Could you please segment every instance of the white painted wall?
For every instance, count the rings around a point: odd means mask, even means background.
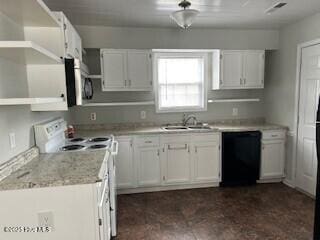
[[[291,131],[287,145],[288,152],[287,157],[286,170],[288,179],[292,181],[294,172],[292,159],[293,139],[296,135],[294,127],[295,88],[296,86],[296,71],[297,49],[298,44],[318,38],[320,38],[320,13],[304,19],[300,21],[285,27],[280,30],[279,41],[279,51],[272,52],[269,56],[266,71],[265,106],[267,121],[284,125],[289,126]]]
[[[279,34],[277,30],[244,30],[210,29],[191,29],[185,30],[178,28],[164,29],[166,28],[128,28],[114,27],[92,26],[76,26],[82,38],[84,48],[127,48],[150,49],[154,48],[165,49],[212,49],[216,48],[225,49],[278,49],[278,40]]]
[[[129,28],[85,26],[77,26],[85,48],[105,48],[170,49],[278,49],[278,31],[272,30],[227,30],[191,29],[187,30],[173,29]],[[174,114],[155,113],[155,106],[141,106],[137,107],[92,107],[90,108],[78,107],[71,110],[73,122],[78,124],[99,123],[136,122],[156,122],[161,123],[176,122],[180,122],[182,118],[182,113]],[[208,111],[195,114],[203,121],[208,121],[218,119],[247,118],[264,117],[263,104],[263,91],[259,90],[240,90],[232,91],[228,90],[218,91],[213,91],[209,90],[208,93],[209,98],[217,98],[244,97],[261,98],[262,101],[258,103],[216,103],[208,105]],[[102,93],[99,81],[95,81],[95,102],[154,100],[153,93],[128,93],[124,92],[112,93]],[[99,59],[95,59],[89,50],[88,55],[90,62],[89,66],[93,74],[99,74],[100,70],[99,64]],[[90,121],[90,112],[97,112],[97,121],[94,122]],[[140,111],[147,111],[147,118],[144,120],[140,119]],[[232,108],[239,108],[239,116],[232,116]]]
[[[0,146],[1,152],[0,161],[0,165],[16,155],[28,149],[34,145],[34,136],[32,126],[36,123],[56,117],[66,115],[63,113],[35,113],[30,111],[30,106],[0,106]],[[0,98],[13,97],[28,97],[28,88],[26,78],[26,67],[0,58]],[[16,24],[0,12],[0,40],[24,40],[23,30],[20,26]],[[9,145],[9,133],[14,132],[16,136],[16,148],[11,149]]]

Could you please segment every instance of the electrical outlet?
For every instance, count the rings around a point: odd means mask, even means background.
[[[9,133],[9,138],[11,150],[12,149],[16,147],[16,142],[15,133]]]
[[[38,212],[38,223],[40,227],[47,227],[51,228],[51,232],[53,230],[54,226],[54,221],[53,212],[47,211],[49,212]]]
[[[146,111],[141,111],[140,114],[140,118],[142,119],[146,119]]]
[[[232,116],[238,116],[238,108],[233,108],[232,111]]]
[[[96,113],[94,112],[90,114],[90,118],[92,121],[96,121]]]

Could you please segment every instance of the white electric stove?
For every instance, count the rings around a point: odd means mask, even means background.
[[[109,195],[110,203],[110,209],[111,235],[116,237],[116,180],[115,159],[118,152],[118,142],[114,140],[114,138],[112,135],[96,137],[88,138],[90,137],[80,137],[69,139],[65,139],[65,132],[67,124],[65,120],[61,118],[55,120],[39,124],[34,126],[35,132],[35,136],[36,144],[39,148],[41,153],[69,152],[70,151],[92,151],[101,150],[110,151],[111,155],[108,160]]]

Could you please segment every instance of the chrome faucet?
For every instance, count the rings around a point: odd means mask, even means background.
[[[184,114],[183,117],[183,125],[186,126],[190,119],[193,119],[193,125],[197,125],[197,121],[198,123],[196,116],[192,114],[190,115],[188,115]]]

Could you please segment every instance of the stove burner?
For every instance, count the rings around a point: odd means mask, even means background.
[[[62,147],[63,148],[60,150],[65,151],[79,150],[84,148],[86,146],[80,145],[69,145]]]
[[[96,138],[89,139],[89,142],[103,142],[108,141],[111,139],[107,137],[98,137]]]
[[[108,145],[100,144],[95,144],[97,145],[92,145],[88,148],[91,149],[100,149],[108,147],[106,146]]]
[[[70,142],[83,142],[87,139],[81,138],[74,138],[70,140],[68,141]]]

